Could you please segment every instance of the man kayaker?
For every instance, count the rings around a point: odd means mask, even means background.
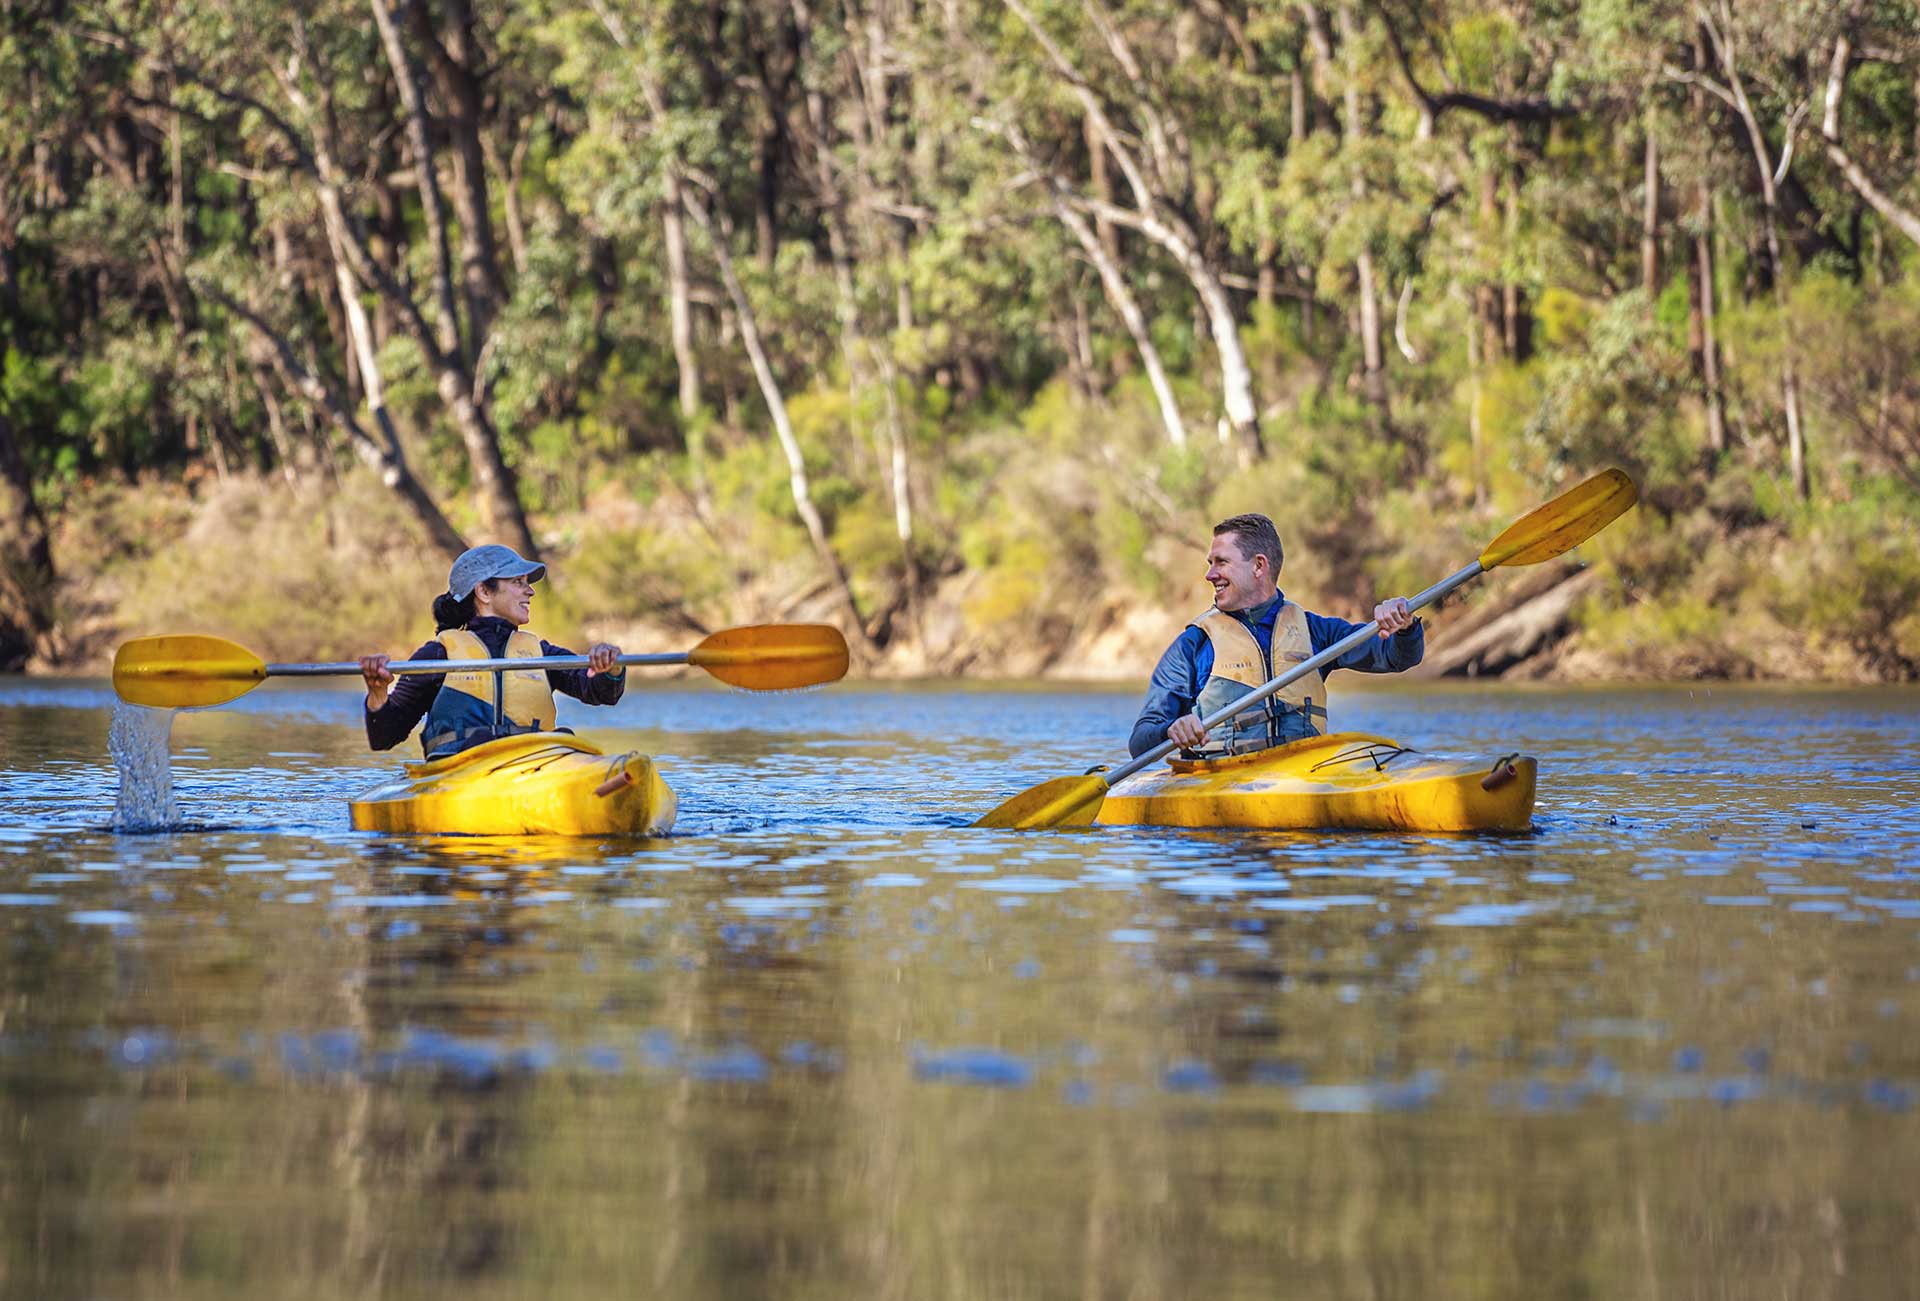
[[[1306,611],[1285,599],[1276,586],[1284,555],[1277,530],[1265,515],[1242,513],[1215,525],[1205,576],[1216,592],[1215,605],[1182,633],[1161,656],[1128,744],[1135,757],[1171,738],[1192,758],[1259,750],[1327,731],[1325,674],[1336,668],[1375,673],[1401,672],[1420,663],[1424,652],[1424,632],[1405,598],[1390,598],[1374,608],[1380,636],[1342,655],[1324,670],[1306,675],[1264,702],[1235,715],[1209,735],[1200,720],[1349,635],[1362,625]]]
[[[381,653],[362,657],[359,662],[367,687],[365,727],[371,749],[386,750],[403,741],[424,716],[421,743],[427,758],[443,757],[502,736],[557,729],[553,691],[561,692],[591,705],[613,705],[623,696],[625,675],[617,646],[598,642],[587,651],[588,668],[407,675],[398,679],[386,667],[392,658]],[[434,599],[437,636],[414,651],[411,659],[450,661],[572,655],[577,653],[520,631],[530,620],[533,589],[546,570],[502,545],[483,545],[463,552],[451,566],[447,591]]]

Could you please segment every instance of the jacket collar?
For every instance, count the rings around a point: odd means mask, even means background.
[[[1233,616],[1250,626],[1271,625],[1276,612],[1285,601],[1284,594],[1276,590],[1275,596],[1265,603],[1248,609],[1232,612]]]
[[[481,616],[469,621],[465,629],[480,638],[483,645],[494,655],[504,654],[504,649],[509,643],[516,628],[510,621],[497,616]]]

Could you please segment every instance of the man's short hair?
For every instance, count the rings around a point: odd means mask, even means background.
[[[1213,535],[1231,534],[1235,537],[1243,559],[1251,560],[1255,555],[1266,555],[1271,572],[1279,574],[1283,561],[1283,548],[1276,528],[1271,520],[1263,514],[1246,513],[1233,516],[1214,525]]]

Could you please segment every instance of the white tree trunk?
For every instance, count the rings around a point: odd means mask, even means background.
[[[1250,368],[1241,345],[1231,299],[1199,246],[1199,240],[1147,177],[1128,145],[1126,135],[1114,126],[1099,99],[1070,60],[1022,0],[1003,0],[1039,43],[1058,72],[1069,82],[1081,103],[1093,133],[1121,169],[1132,192],[1135,206],[1132,210],[1099,198],[1080,200],[1077,205],[1092,214],[1139,231],[1167,251],[1186,274],[1201,302],[1217,347],[1223,387],[1223,404],[1237,442],[1243,466],[1264,455]]]
[[[1910,240],[1920,244],[1920,216],[1901,205],[1879,188],[1841,145],[1839,114],[1851,52],[1851,38],[1843,32],[1836,40],[1829,67],[1822,127],[1822,134],[1827,155],[1851,186],[1883,217]]]
[[[1658,250],[1659,216],[1659,155],[1657,138],[1648,115],[1644,146],[1644,183],[1642,241],[1642,275],[1643,287],[1648,299],[1648,311],[1652,312],[1654,299],[1658,292],[1659,268]]]
[[[1777,225],[1778,198],[1776,168],[1783,174],[1789,158],[1784,157],[1778,165],[1773,162],[1769,142],[1747,95],[1736,62],[1730,23],[1718,27],[1702,5],[1696,5],[1694,12],[1714,44],[1716,54],[1728,84],[1719,94],[1735,109],[1745,127],[1756,164],[1762,199],[1763,229],[1776,305],[1784,317],[1790,308]],[[1780,384],[1788,437],[1789,472],[1794,493],[1804,501],[1810,492],[1792,329],[1788,328],[1780,366]],[[1792,128],[1790,123],[1783,151],[1791,150]],[[1732,17],[1723,6],[1723,16]]]
[[[725,224],[716,222],[688,185],[682,191],[684,209],[707,235],[738,322],[743,343],[789,467],[790,490],[797,510],[815,551],[828,573],[857,639],[872,650],[873,646],[845,569],[831,545],[823,520],[811,498],[810,484],[803,457],[784,402],[783,392],[768,359],[757,324],[757,317],[737,275],[728,245]]]
[[[1363,386],[1367,399],[1384,412],[1387,405],[1379,297],[1371,245],[1362,244],[1356,264],[1363,371]],[[1359,95],[1358,31],[1351,6],[1344,4],[1337,10],[1347,71],[1343,91],[1345,139],[1348,148],[1358,148],[1365,126]],[[1356,167],[1349,188],[1357,206],[1363,206],[1368,192],[1364,179]]]
[[[1108,297],[1132,338],[1156,397],[1169,441],[1176,447],[1186,447],[1187,432],[1159,353],[1152,340],[1146,320],[1121,271],[1090,224],[1063,199],[1057,188],[1049,185],[1049,199],[1057,217],[1073,235],[1097,270]]]
[[[1695,241],[1702,322],[1702,378],[1706,393],[1709,447],[1717,454],[1725,451],[1727,446],[1719,369],[1715,291],[1715,264],[1712,247],[1712,199],[1708,184],[1703,181],[1700,186],[1703,226]]]
[[[682,183],[675,168],[670,166],[665,169],[662,221],[668,279],[671,339],[678,372],[678,402],[682,418],[690,421],[698,415],[701,399],[701,378],[694,346],[689,277],[682,209]]]
[[[1252,384],[1252,373],[1238,335],[1238,325],[1229,295],[1218,276],[1182,225],[1162,219],[1157,213],[1137,211],[1082,196],[1077,206],[1120,225],[1136,230],[1160,246],[1176,261],[1194,288],[1205,313],[1219,356],[1226,416],[1237,439],[1243,465],[1264,454]]]

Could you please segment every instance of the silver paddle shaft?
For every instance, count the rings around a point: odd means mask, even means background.
[[[1265,701],[1277,692],[1302,677],[1323,667],[1364,643],[1379,632],[1379,622],[1371,621],[1314,656],[1201,720],[1202,727],[1209,730],[1242,712]],[[1409,600],[1409,611],[1418,610],[1436,601],[1484,571],[1478,559]],[[1104,775],[1109,786],[1159,761],[1178,747],[1178,743],[1168,740]]]
[[[519,658],[495,658],[471,660],[422,660],[389,662],[386,669],[395,675],[470,672],[499,672],[533,669],[573,669],[591,667],[586,655],[568,655]],[[267,676],[312,676],[361,674],[359,662],[268,663],[264,668]],[[671,665],[688,663],[688,652],[645,653],[616,656],[615,663],[621,665]]]

